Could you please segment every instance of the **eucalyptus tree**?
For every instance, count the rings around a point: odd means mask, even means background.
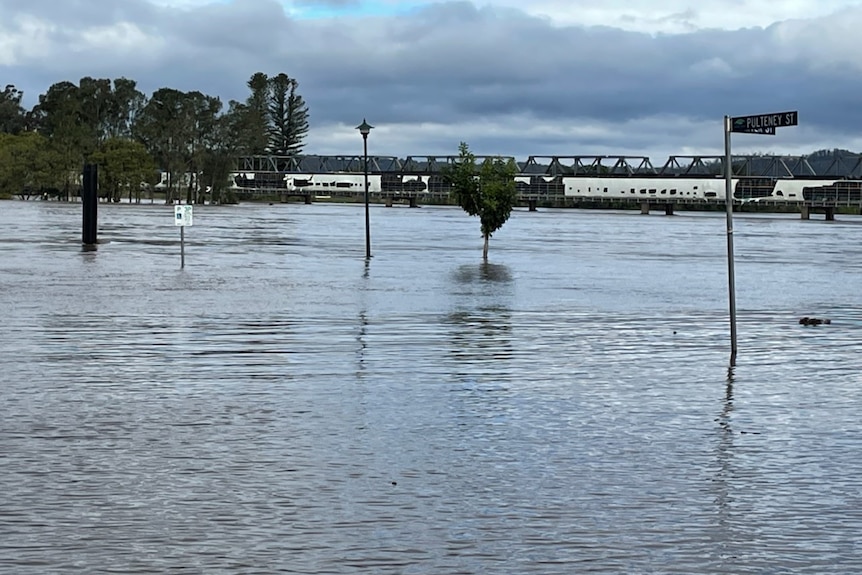
[[[459,147],[459,157],[453,164],[446,167],[443,172],[443,177],[451,186],[451,192],[455,200],[462,209],[470,215],[479,217],[481,232],[484,240],[483,253],[483,260],[488,261],[489,238],[507,221],[517,200],[517,191],[514,177],[517,172],[517,168],[513,160],[505,160],[501,158],[487,158],[477,167],[476,157],[471,153],[467,144],[462,141]]]
[[[185,188],[187,203],[201,202],[204,198],[200,195],[202,174],[212,149],[225,147],[219,140],[223,131],[220,126],[223,106],[220,99],[197,91],[183,92],[167,87],[155,91],[136,116],[133,131],[134,137],[146,147],[161,169],[167,172],[168,186],[166,192],[166,202],[172,204],[182,184]]]
[[[209,138],[208,147],[202,162],[201,183],[204,188],[209,189],[211,202],[216,203],[235,203],[236,199],[231,192],[229,188],[231,172],[236,169],[236,156],[244,152],[241,141],[247,127],[245,123],[246,117],[244,113],[245,105],[235,101],[231,101],[227,112],[220,115],[216,120]]]
[[[55,168],[64,180],[63,186],[68,195],[70,188],[79,186],[81,166],[101,152],[104,144],[112,138],[130,138],[131,126],[137,113],[143,104],[143,95],[135,87],[135,82],[124,78],[114,80],[83,77],[76,86],[73,82],[60,82],[53,85],[42,95],[30,115],[31,127],[50,139],[56,158]]]
[[[170,88],[160,88],[154,92],[137,116],[133,129],[134,138],[143,144],[158,164],[167,174],[168,179],[165,199],[166,203],[173,203],[177,182],[185,171],[186,155],[184,151],[190,138],[190,123],[187,117],[186,93]]]
[[[45,94],[40,95],[38,104],[33,108],[32,115],[35,129],[50,140],[56,161],[54,168],[58,174],[58,179],[62,180],[62,187],[67,198],[71,195],[71,189],[78,186],[82,166],[89,152],[94,151],[95,147],[90,140],[92,133],[83,122],[81,99],[78,86],[70,82],[64,81],[52,85]]]
[[[257,72],[250,77],[247,83],[250,94],[244,103],[231,105],[230,112],[235,117],[234,126],[237,146],[244,155],[261,155],[266,154],[269,140],[268,101],[269,80],[266,74]]]
[[[189,126],[189,138],[185,150],[189,177],[187,183],[187,203],[196,203],[205,201],[201,192],[201,178],[204,164],[211,149],[217,145],[217,131],[222,104],[219,98],[207,95],[194,91],[186,94],[185,103],[185,109]]]
[[[91,156],[109,136],[110,115],[113,104],[113,93],[111,79],[97,79],[89,77],[80,78],[77,93],[79,108],[78,113],[80,126],[82,130],[81,151],[86,161],[90,160]]]
[[[303,147],[303,141],[309,129],[308,116],[308,109],[301,95],[297,94],[298,81],[281,72],[276,76],[269,79],[268,115],[269,119],[269,149],[272,154],[288,156],[301,154]]]
[[[132,138],[132,128],[137,116],[147,101],[145,95],[137,89],[136,81],[124,78],[118,78],[113,81],[113,87],[108,109],[105,117],[104,138]]]
[[[111,138],[104,143],[100,150],[93,155],[93,159],[100,167],[98,174],[100,187],[105,198],[115,202],[119,202],[123,193],[127,193],[129,202],[135,201],[140,202],[141,184],[149,181],[155,169],[154,162],[144,146],[139,142],[123,138]]]
[[[22,131],[25,127],[27,119],[27,115],[21,103],[23,96],[23,92],[10,83],[0,94],[0,133],[11,134],[16,134]]]
[[[24,200],[32,196],[50,193],[56,195],[64,182],[64,174],[55,168],[59,155],[48,138],[36,132],[29,131],[17,135],[0,134],[0,191],[20,196]]]

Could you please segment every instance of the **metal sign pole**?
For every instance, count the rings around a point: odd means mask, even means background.
[[[732,117],[724,116],[726,206],[727,214],[727,241],[729,297],[731,332],[731,348],[730,367],[735,366],[737,353],[736,307],[735,298],[734,262],[733,247],[733,192],[732,175],[731,132],[754,134],[775,135],[777,127],[798,126],[798,111],[789,111],[788,112]]]
[[[184,227],[193,225],[193,207],[190,205],[175,205],[175,215],[174,217],[175,225],[180,227],[181,253],[181,269],[184,268]]]
[[[733,195],[732,172],[731,137],[731,119],[728,115],[724,117],[725,165],[725,187],[727,231],[727,251],[728,273],[731,344],[730,366],[735,366],[737,353],[737,337],[734,262],[733,237]]]

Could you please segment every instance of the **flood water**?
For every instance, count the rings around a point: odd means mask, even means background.
[[[483,265],[478,221],[453,207],[371,207],[372,260],[365,262],[363,209],[355,204],[195,206],[194,226],[185,229],[185,267],[181,270],[179,233],[170,205],[100,205],[98,251],[81,250],[81,204],[0,202],[0,573],[185,573],[568,574],[575,573],[798,574],[862,572],[862,217],[840,215],[835,223],[789,215],[737,215],[734,219],[739,348],[736,368],[728,369],[730,347],[724,214],[519,210],[491,240],[489,263]],[[831,317],[832,325],[801,327],[801,316]]]

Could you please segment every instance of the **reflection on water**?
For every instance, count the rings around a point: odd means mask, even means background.
[[[496,235],[490,263],[483,263],[474,221],[455,208],[372,209],[376,256],[365,260],[362,210],[342,205],[202,206],[186,236],[186,268],[180,271],[178,241],[170,206],[100,206],[102,244],[95,253],[79,251],[80,205],[5,202],[0,213],[7,235],[0,239],[0,303],[5,315],[0,337],[0,462],[0,571],[12,573],[92,572],[507,573],[849,573],[859,571],[860,388],[858,378],[862,307],[858,301],[859,218],[819,227],[790,218],[740,215],[736,222],[740,355],[730,370],[722,215],[641,216],[637,214],[566,211],[517,212]],[[830,326],[798,326],[801,315],[832,317]]]
[[[468,284],[492,282],[508,283],[512,281],[511,273],[508,266],[486,262],[478,264],[466,264],[459,266],[455,272],[454,277],[455,281],[460,284]]]
[[[711,557],[713,562],[717,565],[737,565],[737,558],[733,549],[735,542],[742,539],[740,534],[735,532],[733,514],[733,498],[731,492],[731,487],[735,473],[733,468],[734,432],[731,419],[733,408],[734,367],[728,367],[725,392],[720,415],[716,420],[718,424],[718,438],[716,452],[716,464],[714,482],[717,513],[716,517],[717,545]]]
[[[495,362],[494,367],[498,369],[502,366],[496,362],[509,359],[513,356],[511,314],[510,310],[503,308],[492,307],[481,308],[472,312],[453,312],[446,318],[453,328],[451,352],[456,358],[473,362]]]

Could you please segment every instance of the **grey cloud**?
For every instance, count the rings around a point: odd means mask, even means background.
[[[365,115],[379,124],[415,125],[431,122],[456,126],[479,119],[505,126],[510,116],[528,117],[551,124],[593,123],[615,125],[662,115],[683,116],[695,122],[719,122],[723,115],[799,109],[802,120],[838,137],[851,136],[862,117],[853,99],[862,87],[857,74],[843,68],[783,56],[775,35],[780,26],[729,31],[710,30],[684,35],[651,35],[604,27],[553,27],[549,22],[510,10],[479,9],[467,2],[440,3],[392,18],[312,20],[292,20],[277,1],[237,1],[183,10],[153,7],[143,0],[71,2],[0,0],[1,30],[14,31],[16,14],[56,20],[59,27],[48,35],[49,59],[24,59],[19,65],[0,67],[3,82],[18,84],[31,99],[54,82],[87,76],[133,78],[147,93],[163,86],[206,92],[226,100],[246,98],[245,80],[255,71],[285,72],[299,80],[300,90],[309,106],[312,125],[350,124]],[[152,39],[132,53],[107,54],[83,47],[80,32],[90,26],[105,26],[116,20],[132,21]],[[629,135],[627,141],[648,143],[662,134]],[[583,145],[611,145],[614,132]],[[557,134],[546,137],[547,146],[566,139]],[[316,4],[341,5],[338,0]]]

